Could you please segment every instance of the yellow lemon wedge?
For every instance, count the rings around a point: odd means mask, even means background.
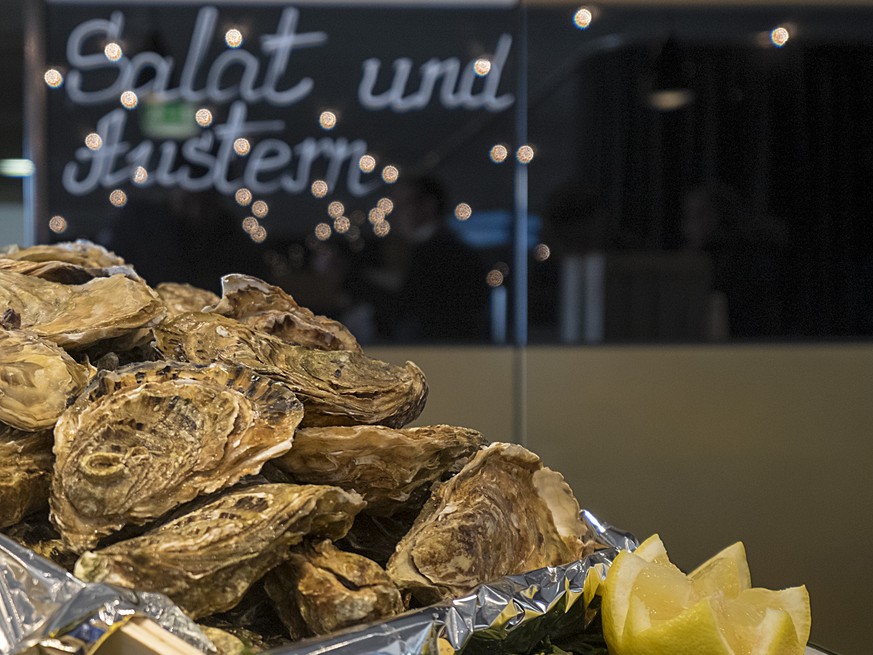
[[[686,576],[670,562],[662,542],[655,534],[633,552],[622,551],[612,564],[603,585],[602,604],[603,631],[611,655],[802,655],[811,627],[809,596],[804,586],[778,591],[752,587],[743,543],[732,544]]]

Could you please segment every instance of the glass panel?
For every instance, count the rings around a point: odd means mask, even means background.
[[[511,165],[495,166],[488,157],[492,145],[513,140],[517,72],[515,50],[516,10],[492,3],[489,7],[429,8],[239,5],[200,8],[189,5],[47,5],[47,64],[63,72],[64,84],[48,93],[49,215],[63,215],[52,233],[47,216],[39,222],[41,240],[85,237],[104,243],[135,264],[149,282],[182,281],[217,290],[219,277],[227,272],[247,272],[284,287],[303,304],[346,321],[363,342],[490,339],[488,268],[508,256],[513,181]]]
[[[535,341],[589,342],[807,338],[873,334],[873,233],[870,201],[863,184],[871,172],[869,118],[873,93],[870,32],[873,16],[869,8],[616,7],[605,5],[593,11],[587,29],[572,30],[572,7],[531,7],[529,133],[538,148],[536,165],[531,167],[531,213],[542,215],[545,248],[531,256],[531,323]]]

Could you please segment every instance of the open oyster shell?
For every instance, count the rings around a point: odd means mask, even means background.
[[[126,265],[125,260],[101,246],[83,239],[72,242],[65,242],[54,244],[37,245],[24,248],[12,246],[0,251],[0,258],[38,262],[60,261],[85,267],[105,268],[113,266]]]
[[[47,506],[52,468],[52,430],[36,432],[24,432],[0,423],[0,528],[13,525],[32,512],[42,510]]]
[[[53,427],[68,402],[84,388],[93,372],[90,367],[78,364],[61,348],[52,342],[26,331],[0,329],[0,422],[22,430],[35,431]]]
[[[155,290],[167,308],[168,317],[173,317],[188,312],[199,312],[219,302],[219,297],[210,291],[196,287],[190,284],[166,282],[156,285]]]
[[[437,489],[408,534],[401,540],[388,564],[388,573],[402,591],[409,592],[422,604],[465,595],[479,584],[507,575],[573,561],[593,551],[593,544],[583,541],[586,529],[579,517],[579,505],[561,474],[544,467],[538,456],[516,444],[495,443],[476,454],[456,476]]]
[[[298,544],[307,536],[332,539],[340,538],[347,532],[355,516],[365,505],[360,496],[335,487],[306,485],[265,484],[232,491],[209,503],[142,536],[115,544],[99,551],[85,553],[76,564],[75,573],[80,579],[91,582],[105,582],[131,588],[165,593],[193,618],[228,610],[238,603],[248,588],[269,570],[289,557],[291,546]]]
[[[215,313],[188,313],[164,322],[154,330],[157,348],[168,358],[199,363],[218,361],[247,366],[261,373],[288,383],[305,405],[304,426],[374,424],[401,427],[419,416],[424,407],[427,395],[427,385],[422,371],[410,361],[402,367],[369,358],[361,354],[347,351],[327,351],[290,345],[273,336],[258,332],[239,322]]]
[[[343,628],[392,616],[404,610],[400,593],[385,571],[376,563],[362,556],[341,551],[328,540],[295,549],[289,560],[269,573],[265,579],[265,587],[293,639],[314,635],[323,635]]]
[[[116,274],[122,274],[134,280],[141,279],[131,266],[125,265],[118,265],[104,268],[92,267],[87,267],[62,261],[37,261],[6,259],[0,257],[0,269],[40,278],[48,281],[66,284],[83,284],[97,277],[109,277]]]
[[[94,546],[99,539],[129,524],[143,524],[192,499],[232,485],[246,475],[257,473],[264,462],[288,451],[304,410],[288,385],[259,375],[247,368],[219,365],[200,366],[170,362],[154,362],[124,366],[115,371],[102,371],[60,418],[55,430],[55,453],[57,457],[52,484],[52,520],[75,553]]]
[[[405,504],[416,490],[439,479],[450,470],[457,471],[474,452],[486,444],[484,437],[476,430],[446,425],[437,425],[397,430],[383,426],[317,427],[298,430],[293,448],[272,463],[292,476],[297,483],[330,484],[357,491],[368,502],[367,513],[389,515]]]
[[[323,316],[317,315],[307,308],[300,306],[292,297],[279,287],[271,285],[256,277],[239,274],[233,274],[222,277],[222,299],[210,311],[236,319],[258,331],[273,335],[288,343],[326,350],[344,350],[360,352],[361,348],[349,330],[339,322]]]
[[[0,270],[0,308],[10,308],[20,315],[21,326],[49,339],[67,349],[82,349],[101,340],[121,336],[157,324],[165,315],[166,311],[159,297],[144,282],[131,279],[121,274],[105,278],[95,278],[85,284],[77,285],[60,284],[16,272]]]

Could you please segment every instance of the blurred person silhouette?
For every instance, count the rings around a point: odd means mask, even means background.
[[[621,248],[620,240],[615,236],[608,212],[606,211],[599,192],[580,178],[570,178],[558,185],[549,196],[543,218],[541,240],[548,248],[545,258],[542,250],[534,250],[534,259],[529,266],[530,287],[529,302],[529,315],[532,333],[543,339],[550,340],[557,339],[560,307],[559,298],[563,297],[564,277],[575,275],[583,257],[590,254]]]
[[[713,261],[713,290],[722,296],[727,306],[727,321],[731,337],[748,338],[785,334],[784,315],[787,239],[785,226],[773,217],[751,215],[744,207],[740,197],[734,189],[721,182],[712,182],[693,188],[685,194],[682,203],[681,231],[684,250],[709,254]]]
[[[406,341],[469,341],[487,338],[487,288],[484,269],[476,252],[464,244],[451,229],[448,198],[443,184],[434,176],[423,176],[401,180],[391,196],[394,206],[389,218],[391,229],[389,237],[382,242],[381,259],[378,267],[364,272],[352,295],[369,299],[379,333],[393,340]]]

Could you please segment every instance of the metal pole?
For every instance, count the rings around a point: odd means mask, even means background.
[[[28,0],[24,5],[25,34],[24,45],[25,58],[23,88],[24,92],[24,139],[23,146],[24,156],[34,162],[35,170],[31,176],[24,178],[24,246],[47,240],[46,179],[47,171],[46,148],[46,85],[42,82],[45,69],[45,50],[44,33],[45,23],[44,4],[42,0]]]
[[[513,309],[514,329],[513,375],[514,401],[514,441],[523,445],[527,443],[526,347],[528,342],[528,173],[527,165],[515,160],[514,212],[514,264],[512,272],[514,305]],[[526,1],[519,2],[518,40],[518,76],[516,111],[516,148],[527,144],[528,98],[528,21]]]

